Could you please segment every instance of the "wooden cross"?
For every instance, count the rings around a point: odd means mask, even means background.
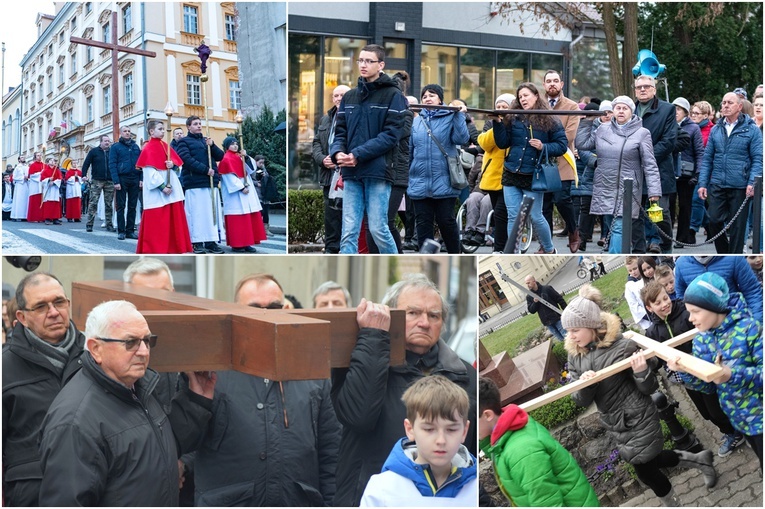
[[[633,341],[643,348],[643,354],[648,358],[657,356],[664,360],[680,358],[678,365],[682,367],[684,371],[702,380],[709,382],[719,377],[723,372],[723,368],[673,348],[693,339],[698,332],[696,328],[664,342],[658,342],[640,334],[630,331],[624,332],[624,337]],[[580,380],[568,384],[558,389],[520,405],[520,407],[529,412],[579,390],[599,382],[617,373],[631,368],[630,359],[627,358],[598,371],[594,377],[585,381]]]
[[[76,37],[70,37],[70,43],[82,44],[111,50],[112,96],[112,122],[113,142],[119,138],[119,93],[118,68],[118,51],[150,57],[157,57],[155,52],[119,45],[117,35],[117,12],[113,11],[111,21],[111,38],[109,43]]]
[[[72,284],[72,319],[79,330],[84,330],[87,314],[97,305],[108,300],[125,300],[134,304],[146,319],[152,333],[158,335],[157,346],[151,350],[150,366],[157,371],[173,372],[180,371],[234,370],[279,381],[330,378],[331,367],[348,367],[358,332],[355,309],[266,310],[114,281],[76,283]],[[405,310],[391,310],[391,365],[405,364]]]

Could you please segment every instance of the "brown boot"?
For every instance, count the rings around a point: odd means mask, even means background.
[[[571,253],[576,253],[579,249],[580,243],[581,241],[578,229],[568,235],[569,241],[568,245],[570,249]]]

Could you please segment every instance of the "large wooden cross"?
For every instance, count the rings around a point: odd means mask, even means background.
[[[114,281],[76,283],[72,284],[72,319],[80,331],[84,330],[87,314],[97,305],[108,300],[126,300],[134,304],[146,319],[152,333],[158,335],[157,346],[151,350],[150,365],[154,370],[167,372],[184,371],[235,370],[275,380],[297,380],[329,378],[331,367],[348,367],[358,332],[355,309],[266,310]],[[405,364],[405,310],[391,310],[391,365]]]
[[[150,57],[157,57],[155,52],[119,45],[118,40],[117,20],[118,22],[117,12],[113,10],[111,20],[111,38],[109,43],[76,37],[70,37],[70,43],[82,44],[111,50],[111,62],[112,84],[111,90],[112,102],[112,122],[113,142],[119,138],[119,93],[118,66],[118,51]]]

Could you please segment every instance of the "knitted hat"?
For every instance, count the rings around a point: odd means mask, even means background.
[[[728,312],[729,292],[728,286],[725,280],[720,276],[711,272],[701,274],[690,283],[685,292],[684,299],[685,304],[691,304],[706,310],[724,314]]]
[[[605,112],[606,111],[613,111],[612,101],[604,100],[600,103],[599,107],[599,111]]]
[[[748,99],[748,95],[745,89],[741,87],[739,87],[734,90],[734,93],[737,95],[743,96],[744,99]]]
[[[600,304],[602,297],[600,291],[596,288],[590,285],[584,285],[579,292],[579,296],[575,297],[566,307],[561,316],[561,321],[564,329],[582,328],[599,329],[602,325]]]
[[[586,104],[583,109],[586,111],[598,111],[599,109],[599,105],[595,103],[591,102],[587,104]]]
[[[618,104],[624,104],[628,106],[633,113],[635,110],[635,103],[630,97],[626,96],[618,96],[611,101],[612,107]]]
[[[501,101],[507,103],[508,107],[512,105],[512,104],[515,99],[515,95],[509,93],[505,93],[498,96],[495,101],[495,108],[497,103]]]
[[[231,136],[227,136],[224,140],[222,144],[224,150],[228,150],[229,146],[233,143],[237,143],[238,145],[238,141],[235,137]]]
[[[682,97],[677,97],[672,103],[673,105],[678,106],[684,109],[686,113],[686,117],[689,114],[690,110],[690,104],[688,100]]]
[[[441,104],[443,104],[444,98],[444,90],[440,85],[436,84],[429,84],[424,86],[421,91],[420,98],[422,98],[425,92],[429,91],[436,94],[439,98]]]

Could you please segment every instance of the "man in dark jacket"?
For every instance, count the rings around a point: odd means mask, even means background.
[[[724,95],[720,111],[722,116],[710,133],[704,154],[699,179],[698,195],[703,200],[708,199],[708,209],[709,219],[708,234],[710,238],[716,235],[734,216],[746,198],[754,196],[754,178],[763,174],[763,151],[762,134],[753,119],[742,112],[741,98],[733,92]],[[746,228],[747,211],[743,210],[727,232],[714,241],[716,250],[718,254],[742,254],[747,234]]]
[[[52,404],[42,424],[40,448],[43,477],[40,492],[40,506],[178,506],[178,455],[193,448],[209,418],[216,377],[214,372],[187,372],[190,390],[179,391],[174,397],[170,413],[166,414],[154,393],[160,375],[148,368],[151,348],[155,346],[157,337],[152,335],[145,319],[131,303],[124,301],[107,301],[92,309],[86,323],[86,352],[82,356],[82,368],[61,391]]]
[[[470,401],[470,428],[464,443],[472,454],[476,453],[476,370],[459,358],[440,338],[441,329],[446,319],[447,305],[436,286],[420,273],[393,284],[384,297],[382,306],[362,299],[357,309],[359,336],[348,368],[332,369],[332,400],[343,429],[337,468],[337,493],[333,502],[335,506],[358,506],[369,478],[380,471],[394,444],[404,434],[403,423],[406,413],[401,397],[411,383],[422,377],[436,374],[444,376],[467,391]],[[406,310],[406,365],[390,367],[390,314],[386,307]]]
[[[219,227],[223,220],[218,189],[220,179],[216,162],[222,160],[224,152],[216,146],[211,138],[205,138],[202,133],[202,122],[200,118],[192,115],[186,121],[188,135],[176,141],[176,151],[183,161],[180,179],[184,190],[186,215],[194,253],[199,254],[209,253],[220,254],[224,252],[217,243],[220,238]],[[210,176],[212,178],[212,192]],[[210,152],[208,157],[208,145]]]
[[[4,504],[11,506],[37,506],[42,474],[38,449],[39,435],[44,416],[61,389],[80,368],[80,356],[86,339],[69,319],[70,303],[60,282],[52,274],[34,273],[23,278],[16,289],[17,310],[16,315],[17,323],[2,352],[3,406],[2,448],[3,490]]]
[[[335,473],[340,436],[340,428],[331,401],[329,380],[276,381],[235,371],[220,372],[213,405],[213,418],[195,457],[196,506],[328,506],[335,493]],[[284,308],[284,294],[278,282],[271,275],[257,274],[245,278],[237,284],[235,299],[237,304],[261,308]]]
[[[540,302],[537,298],[527,295],[527,308],[530,313],[538,313],[540,320],[548,329],[558,341],[564,341],[566,332],[561,323],[560,317],[561,315]],[[554,305],[562,311],[566,308],[566,301],[552,286],[539,284],[533,275],[530,275],[525,277],[525,283],[528,289],[539,296],[539,298]]]
[[[363,217],[367,215],[368,227],[381,254],[397,254],[397,247],[389,230],[387,220],[392,183],[394,179],[394,152],[404,132],[405,113],[408,109],[407,101],[394,80],[382,72],[385,65],[385,49],[378,45],[368,45],[361,49],[358,60],[360,75],[357,88],[346,93],[338,107],[335,138],[329,151],[334,163],[341,167],[344,181],[343,218],[341,254],[354,254],[358,252],[358,239]]]
[[[118,240],[128,238],[137,240],[138,236],[135,232],[135,224],[136,208],[142,186],[142,172],[137,170],[136,165],[140,152],[140,148],[132,138],[131,129],[124,125],[120,130],[120,137],[117,143],[111,146],[109,156],[109,169],[116,193],[117,203],[117,222]],[[125,215],[125,207],[127,207],[127,219]]]
[[[336,123],[336,116],[337,110],[343,97],[350,87],[341,84],[333,90],[332,97],[333,105],[321,119],[312,144],[312,155],[315,163],[320,169],[319,181],[323,188],[324,204],[324,252],[330,254],[339,254],[342,226],[342,209],[336,200],[330,201],[328,196],[333,177],[335,171],[339,171],[329,154],[329,148],[334,140]]]
[[[654,77],[646,76],[638,76],[635,81],[636,105],[635,114],[642,118],[642,124],[651,134],[655,158],[660,172],[662,193],[659,203],[663,210],[663,220],[657,224],[647,223],[645,233],[646,240],[649,244],[648,248],[649,252],[672,253],[673,237],[670,215],[670,195],[677,192],[673,154],[677,148],[676,143],[678,129],[675,117],[675,109],[673,105],[656,97],[656,89]],[[656,226],[665,234],[666,238],[653,231]],[[644,198],[644,206],[648,207],[648,201]],[[657,238],[661,238],[656,246]]]
[[[111,141],[108,135],[101,135],[99,148],[90,149],[83,162],[82,174],[89,182],[89,193],[88,216],[86,224],[86,232],[92,232],[100,196],[102,192],[104,197],[105,217],[108,232],[114,232],[113,219],[114,186],[109,167],[109,157]]]

